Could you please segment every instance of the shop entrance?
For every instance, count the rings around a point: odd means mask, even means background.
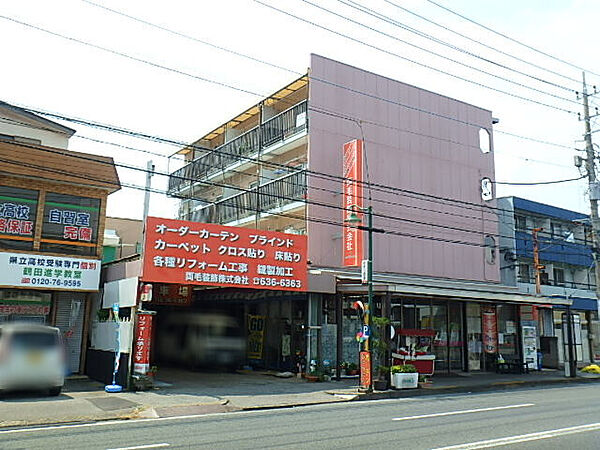
[[[435,355],[435,373],[446,373],[464,371],[465,367],[463,332],[463,304],[459,302],[400,298],[392,300],[392,324],[399,330],[403,330],[398,335],[394,343],[400,350],[425,352]],[[433,337],[426,337],[422,330],[433,331]],[[418,339],[411,336],[409,330],[414,330],[414,334]]]
[[[230,370],[248,366],[257,369],[294,371],[306,350],[306,327],[307,303],[305,295],[287,295],[282,293],[244,292],[218,289],[220,290],[196,290],[188,306],[165,305],[156,305],[151,308],[157,311],[155,335],[153,349],[153,360],[160,364],[178,367]]]

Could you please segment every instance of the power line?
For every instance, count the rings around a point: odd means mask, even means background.
[[[577,114],[570,110],[522,96],[511,92],[489,86],[482,83],[459,76],[435,67],[415,60],[366,42],[317,23],[271,5],[259,0],[253,0],[253,1],[266,7],[272,9],[295,19],[309,24],[315,27],[322,29],[328,32],[376,50],[385,54],[410,62],[414,64],[471,84],[488,89],[516,98],[563,112],[571,114]]]
[[[121,16],[129,19],[163,31],[213,48],[217,50],[223,51],[231,54],[240,57],[287,72],[298,75],[302,75],[301,73],[277,64],[266,61],[213,43],[189,35],[160,25],[123,12],[88,0],[81,0],[81,1],[90,5]]]
[[[481,46],[510,58],[550,73],[576,83],[580,83],[580,80],[571,77],[560,73],[518,57],[512,54],[486,44],[478,40],[477,40],[441,24],[422,15],[416,13],[407,8],[403,7],[396,3],[389,0],[383,0],[387,3],[395,7],[438,27]]]
[[[53,113],[37,110],[25,107],[29,111],[40,114],[67,121],[120,133],[127,135],[152,140],[150,141],[168,143],[172,145],[185,146],[204,151],[210,151],[221,153],[218,149],[207,149],[203,147],[199,147],[193,144],[187,145],[183,142],[150,135],[129,130],[110,125],[106,125],[88,121],[81,119],[71,118]],[[400,188],[383,185],[376,183],[371,183],[371,186],[377,191],[393,193],[397,195],[413,195],[425,200],[449,206],[460,207],[449,203],[455,203],[466,209],[472,209],[477,211],[486,210],[497,210],[496,207],[469,202],[422,193]],[[340,176],[313,171],[306,169],[306,173],[321,178],[331,179],[337,181],[342,181],[345,179]],[[286,165],[269,161],[261,161],[261,163],[275,167],[294,170],[294,168]],[[256,159],[245,155],[236,155],[237,159],[243,159],[256,164]],[[360,184],[365,185],[365,181],[356,181]],[[346,119],[348,117],[339,116]]]
[[[539,77],[526,73],[477,54],[457,46],[395,20],[388,16],[351,0],[347,1],[343,0],[337,0],[338,2],[363,13],[431,41],[485,62],[501,68],[549,85],[573,93],[577,92],[575,90]],[[579,104],[576,100],[570,99],[511,80],[447,57],[416,45],[404,40],[398,39],[401,42],[437,56],[497,78],[510,83],[569,102]],[[307,0],[300,0],[322,9],[327,10]],[[397,39],[385,33],[380,32],[370,27],[367,28],[392,38]]]
[[[132,60],[146,64],[151,66],[197,79],[197,80],[215,84],[241,92],[265,98],[271,98],[267,95],[251,91],[203,77],[192,74],[139,58],[120,52],[64,35],[4,16],[0,15],[0,18],[20,24],[54,36],[58,37],[88,46]],[[355,93],[390,102],[390,103],[437,117],[444,118],[471,126],[478,127],[477,125],[455,118],[436,113],[419,108],[366,93],[340,85],[330,81],[311,76],[311,80],[338,87]],[[537,142],[547,143],[547,142],[498,130],[497,132]],[[548,143],[549,145],[562,146],[560,144]],[[265,6],[271,7],[269,4]],[[567,148],[571,147],[561,146]]]
[[[83,160],[91,161],[107,165],[113,165],[119,167],[146,173],[150,172],[148,169],[124,164],[111,162],[104,160],[100,160],[90,156],[67,153],[58,149],[46,148],[35,145],[22,143],[12,143],[12,145],[60,155]],[[457,227],[392,216],[378,213],[373,215],[382,219],[394,220],[412,225],[427,226],[435,227],[440,229],[475,234],[479,236],[485,233],[481,230],[474,230],[463,227]],[[348,211],[346,207],[320,202],[310,201],[305,198],[301,199],[263,192],[261,195],[280,199],[303,202],[306,206],[310,204],[342,211]],[[252,189],[248,189],[232,186],[231,187],[244,193],[255,193]],[[207,181],[201,181],[200,183],[212,186],[223,187],[223,185],[218,183]],[[151,172],[155,175],[169,177],[173,175],[155,170]],[[503,236],[495,232],[490,232],[486,234],[498,237],[512,238],[512,236]],[[8,160],[0,160],[4,162],[17,164],[21,163],[20,161]],[[486,221],[483,216],[480,218],[473,217],[478,221]],[[227,198],[218,203],[227,205]],[[243,206],[234,201],[233,206],[238,207]],[[186,180],[193,180],[193,179],[182,177],[177,177]],[[248,210],[254,211],[256,209],[248,207]],[[80,178],[88,178],[93,180],[93,178],[84,176]],[[272,212],[260,210],[262,212]]]
[[[580,180],[587,177],[587,175],[584,175],[576,178],[557,180],[548,181],[528,182],[509,182],[493,181],[494,184],[509,185],[520,185],[524,186],[531,185],[540,185],[555,184],[568,182]]]
[[[382,234],[448,243],[459,245],[464,245],[482,248],[500,248],[497,244],[492,245],[481,243],[423,235],[395,230],[373,229],[373,232]],[[21,161],[7,160],[0,158],[0,162],[14,165],[42,170],[48,172],[66,175],[81,179],[94,181],[121,186],[119,183],[108,180],[99,179],[88,175],[80,175],[62,170],[48,168],[30,163],[25,163]],[[241,205],[233,204],[232,206],[239,207],[254,212],[265,213],[294,219],[303,220],[339,227],[343,227],[346,224],[339,222],[327,219],[311,217],[304,215],[300,216],[289,213],[280,213],[247,207]],[[155,189],[148,189],[144,187],[132,184],[128,184],[126,187],[144,191],[148,190],[155,193],[166,194],[165,192]],[[554,251],[553,253],[567,255],[581,255],[581,252],[572,253],[570,252],[558,252]],[[38,178],[55,182],[55,179],[41,176],[36,176]],[[368,227],[361,226],[357,226],[357,228],[364,231]],[[490,233],[488,234],[498,237],[499,235]],[[147,169],[138,169],[145,172]],[[96,160],[96,162],[106,162],[100,161]]]
[[[425,0],[427,1],[435,6],[444,10],[467,21],[487,30],[510,41],[515,43],[535,52],[582,71],[588,72],[597,76],[600,76],[599,74],[592,72],[574,64],[526,44],[505,34],[504,34],[493,29],[463,15],[455,11],[432,0]]]

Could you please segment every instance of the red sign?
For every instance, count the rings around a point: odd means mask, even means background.
[[[150,354],[152,330],[153,313],[147,313],[141,312],[137,314],[137,322],[135,338],[134,353],[134,372],[145,374],[148,372],[150,365]]]
[[[0,314],[4,314],[35,315],[48,315],[50,311],[50,306],[38,305],[6,305],[0,304]]]
[[[371,353],[368,351],[360,351],[360,387],[366,390],[370,388],[372,375],[371,370]]]
[[[152,300],[152,304],[163,305],[187,306],[191,305],[192,295],[192,287],[187,285],[167,284],[157,284],[154,289],[154,297]]]
[[[496,315],[496,311],[495,307],[482,307],[482,336],[484,351],[487,353],[497,353],[498,349],[498,336]]]
[[[362,153],[363,145],[361,140],[353,140],[343,145],[343,199],[342,199],[344,211],[343,215],[344,219],[343,234],[343,266],[351,266],[356,267],[360,266],[363,258],[362,231],[355,226],[347,222],[353,212],[360,218],[362,218],[363,213],[359,210],[363,207],[362,170]]]
[[[307,291],[306,236],[219,225],[149,217],[146,224],[146,232],[143,273],[142,278],[144,282],[154,282],[193,285],[200,285],[293,291]]]

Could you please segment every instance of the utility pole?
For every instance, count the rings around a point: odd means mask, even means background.
[[[535,228],[532,230],[533,246],[533,254],[535,275],[536,291],[536,295],[541,295],[541,270],[545,268],[545,266],[540,264],[539,259],[539,249],[538,232],[543,231],[543,228]]]
[[[583,90],[582,90],[585,133],[584,137],[586,148],[586,157],[585,161],[589,187],[590,211],[592,234],[592,252],[595,264],[595,285],[598,313],[600,317],[600,257],[599,253],[600,249],[600,224],[598,218],[598,202],[600,194],[600,188],[596,179],[595,164],[595,154],[593,146],[588,97],[587,88],[585,78],[585,72],[583,72]],[[600,336],[594,336],[596,343]]]

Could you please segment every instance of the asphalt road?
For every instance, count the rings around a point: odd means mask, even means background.
[[[485,448],[501,446],[505,448],[590,449],[600,449],[600,388],[596,383],[563,387],[505,391],[501,392],[357,402],[285,409],[228,413],[211,415],[71,425],[40,428],[0,430],[0,449],[66,449],[201,448],[221,449],[272,448],[406,448],[410,449],[457,448]]]

